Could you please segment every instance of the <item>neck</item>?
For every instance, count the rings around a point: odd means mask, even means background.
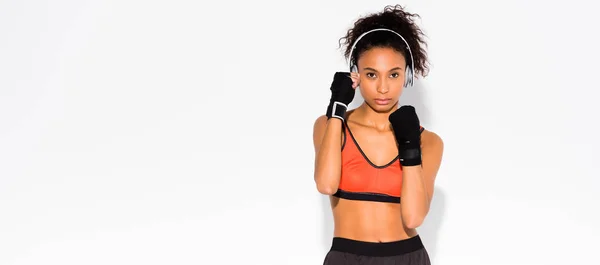
[[[364,103],[359,106],[356,110],[357,117],[360,122],[370,127],[376,128],[378,130],[385,131],[390,130],[389,115],[397,109],[398,102],[388,111],[382,112],[378,112],[373,110],[368,104]]]

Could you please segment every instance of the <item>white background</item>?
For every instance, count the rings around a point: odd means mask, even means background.
[[[0,1],[0,265],[51,264],[322,264],[333,233],[331,213],[325,196],[319,195],[313,181],[312,124],[325,111],[329,96],[329,87],[334,71],[347,70],[337,41],[360,15],[382,10],[388,1],[80,1],[30,1]],[[600,264],[597,252],[600,234],[599,195],[599,74],[598,5],[591,1],[419,1],[403,1],[409,11],[422,15],[419,21],[428,38],[432,67],[430,75],[404,94],[401,102],[415,105],[425,127],[443,137],[446,148],[431,212],[419,230],[435,264]],[[358,96],[352,106],[361,104]]]

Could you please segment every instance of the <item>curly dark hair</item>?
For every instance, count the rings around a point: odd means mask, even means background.
[[[414,22],[414,18],[420,18],[419,15],[407,12],[401,5],[387,5],[382,12],[372,14],[359,18],[354,24],[353,28],[349,29],[344,37],[340,38],[339,44],[341,49],[343,43],[345,47],[344,55],[348,60],[352,59],[354,64],[356,64],[360,55],[371,48],[378,47],[387,47],[392,48],[402,53],[406,59],[408,65],[410,58],[406,45],[399,37],[392,33],[384,31],[378,31],[365,35],[356,45],[352,55],[349,54],[352,45],[361,34],[370,30],[378,28],[386,28],[394,31],[403,36],[409,45],[413,56],[415,78],[417,74],[423,77],[427,75],[429,71],[429,65],[426,51],[427,43],[424,41],[425,35]]]

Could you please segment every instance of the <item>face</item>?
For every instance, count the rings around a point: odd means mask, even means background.
[[[367,105],[378,112],[387,112],[392,111],[397,104],[402,93],[405,80],[405,72],[406,62],[404,56],[400,53],[391,48],[373,48],[361,54],[357,63],[358,71],[360,75],[360,92]]]

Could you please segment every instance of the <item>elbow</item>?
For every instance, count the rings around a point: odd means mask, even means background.
[[[329,167],[316,167],[314,173],[314,179],[318,192],[325,195],[332,195],[337,192],[339,184],[340,178],[340,170],[335,170],[335,167]]]
[[[325,184],[317,183],[317,188],[318,192],[324,195],[332,195],[337,191],[337,187],[333,185],[329,185]]]
[[[413,221],[411,222],[406,222],[405,225],[408,229],[414,229],[418,228],[421,224],[421,222]]]
[[[407,218],[405,218],[404,223],[405,227],[409,229],[415,229],[419,227],[423,224],[424,219],[417,216],[410,216]]]
[[[422,226],[429,211],[429,206],[413,208],[405,207],[408,205],[404,205],[406,206],[402,209],[402,216],[403,222],[405,227],[409,229],[415,229],[421,226]]]
[[[331,181],[327,181],[328,178],[322,176],[316,175],[315,174],[315,179],[316,187],[319,193],[326,195],[332,195],[337,191],[338,187],[337,183]]]

